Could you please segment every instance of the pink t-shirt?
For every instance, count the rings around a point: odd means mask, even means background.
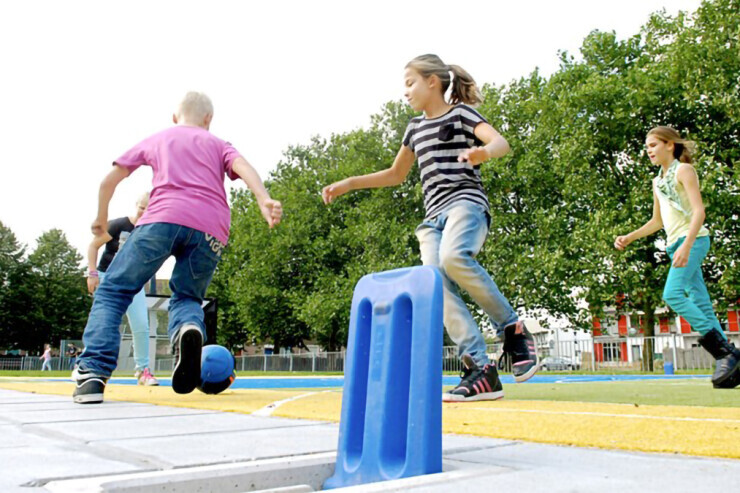
[[[136,224],[169,223],[189,227],[214,236],[225,245],[228,241],[230,222],[230,211],[224,186],[224,174],[233,180],[239,177],[232,169],[233,161],[241,155],[231,144],[216,137],[208,131],[199,127],[178,125],[153,135],[141,142],[113,162],[134,172],[141,165],[151,166],[153,170],[152,189],[148,208]]]

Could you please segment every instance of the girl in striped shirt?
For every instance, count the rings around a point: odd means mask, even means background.
[[[405,179],[416,159],[419,163],[425,208],[425,218],[416,230],[423,264],[437,266],[444,277],[444,323],[450,337],[457,344],[464,368],[459,385],[443,395],[444,401],[496,400],[504,396],[496,368],[488,359],[485,340],[458,290],[463,288],[489,317],[506,352],[512,357],[514,375],[517,382],[531,378],[537,371],[537,356],[533,338],[490,276],[475,258],[485,242],[491,219],[488,198],[482,184],[480,166],[486,160],[503,156],[511,150],[506,140],[471,106],[481,102],[481,95],[472,77],[458,65],[446,65],[437,55],[421,55],[407,64],[404,76],[406,98],[410,106],[424,114],[411,120],[406,131],[401,148],[390,168],[372,174],[351,177],[329,185],[321,191],[325,204],[352,190],[400,185]],[[444,97],[447,89],[451,88],[449,100]]]

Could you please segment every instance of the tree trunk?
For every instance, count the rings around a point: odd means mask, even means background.
[[[644,340],[642,355],[642,371],[654,371],[654,340],[655,312],[655,308],[651,302],[647,301],[643,305],[643,310],[644,314],[642,320]]]

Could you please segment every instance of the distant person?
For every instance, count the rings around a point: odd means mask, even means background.
[[[49,344],[44,344],[44,351],[42,355],[38,358],[43,361],[41,371],[52,371],[51,364],[51,360],[52,356],[51,353],[51,348]]]
[[[71,370],[73,369],[75,364],[76,364],[77,356],[79,355],[79,351],[78,349],[74,344],[70,343],[67,348],[67,356],[69,360],[69,369]]]
[[[107,225],[107,232],[102,235],[94,237],[88,249],[88,275],[87,282],[88,290],[92,295],[105,278],[106,273],[117,252],[122,248],[126,240],[145,211],[149,202],[149,192],[145,192],[136,202],[136,212],[131,216],[126,216],[109,221]],[[139,385],[154,386],[159,385],[158,381],[153,375],[149,366],[149,323],[145,291],[143,287],[134,297],[126,313],[132,333],[135,368],[135,377]],[[104,253],[97,263],[98,249],[105,244]]]
[[[416,230],[423,264],[438,267],[443,275],[444,295],[444,324],[450,337],[456,344],[464,366],[461,380],[457,387],[443,395],[443,401],[495,400],[503,397],[503,390],[495,365],[491,365],[487,354],[485,339],[460,294],[460,289],[464,289],[489,317],[505,352],[512,356],[514,380],[521,382],[531,378],[537,371],[537,357],[534,339],[488,273],[475,259],[485,242],[490,226],[490,206],[481,178],[481,164],[489,159],[503,157],[511,150],[506,140],[471,106],[481,102],[481,95],[472,77],[458,65],[446,65],[437,55],[422,55],[410,61],[404,69],[405,95],[410,106],[424,115],[412,119],[407,127],[403,142],[392,166],[388,169],[367,175],[351,177],[324,187],[322,194],[326,205],[344,194],[357,189],[397,186],[405,180],[415,160],[419,163],[426,215]],[[444,98],[448,88],[452,88],[449,101]]]
[[[687,320],[694,330],[702,334],[698,341],[716,360],[716,368],[711,379],[715,388],[733,388],[740,384],[740,351],[728,341],[715,314],[703,277],[701,265],[709,250],[710,244],[709,230],[704,226],[705,213],[697,174],[692,164],[693,142],[683,139],[675,129],[665,126],[659,126],[649,131],[646,138],[647,153],[652,163],[660,168],[652,183],[653,199],[653,217],[640,228],[615,239],[615,248],[623,250],[634,241],[664,229],[667,235],[666,250],[671,260],[671,265],[663,292],[663,299],[677,314]]]
[[[231,179],[242,178],[254,195],[258,206],[269,227],[277,226],[282,216],[282,205],[271,198],[257,173],[232,145],[209,133],[214,107],[206,94],[191,92],[186,94],[173,116],[175,125],[142,141],[113,162],[113,168],[100,185],[98,213],[92,225],[92,233],[98,237],[105,235],[107,228],[108,205],[118,184],[141,165],[151,166],[153,173],[152,188],[149,206],[138,221],[125,246],[117,254],[106,272],[105,281],[98,286],[83,338],[85,348],[72,375],[77,384],[72,397],[76,403],[102,403],[106,383],[116,366],[120,342],[119,327],[123,315],[134,297],[171,255],[176,259],[170,282],[172,293],[170,300],[168,334],[176,357],[171,386],[176,393],[191,393],[200,382],[201,349],[205,334],[202,301],[228,239],[230,223],[230,211],[224,186],[224,175]]]

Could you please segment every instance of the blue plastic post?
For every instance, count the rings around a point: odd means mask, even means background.
[[[442,408],[441,404],[443,305],[442,278],[436,268],[424,266],[401,269],[364,276],[355,287],[351,310],[337,459],[334,475],[325,482],[324,488],[328,489],[442,472]]]

